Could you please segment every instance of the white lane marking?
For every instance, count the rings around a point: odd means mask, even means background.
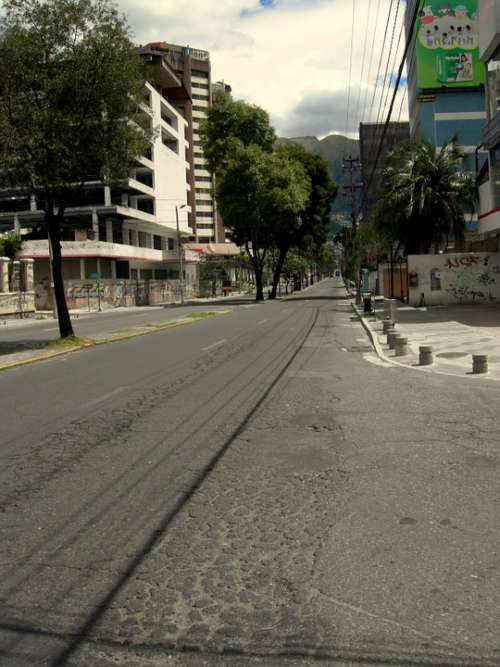
[[[342,346],[341,351],[346,352],[348,352],[347,348],[343,347]]]
[[[256,324],[259,325],[266,323],[268,320],[266,319],[264,319],[260,321]]]
[[[55,331],[59,329],[58,327],[52,327],[50,328],[43,329],[40,331],[44,332]]]
[[[202,348],[202,351],[208,351],[216,348],[222,345],[226,342],[226,338],[221,340],[206,347]]]
[[[94,406],[122,392],[128,388],[127,386],[123,386],[117,388],[114,390],[105,394],[100,397],[81,405],[81,409],[86,409]]]

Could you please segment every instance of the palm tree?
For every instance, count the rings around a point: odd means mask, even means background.
[[[404,245],[407,254],[429,253],[433,247],[438,247],[447,241],[452,235],[457,243],[463,242],[465,225],[464,211],[471,211],[478,194],[474,177],[464,173],[462,168],[464,154],[458,147],[456,137],[446,144],[437,152],[433,145],[423,142],[409,142],[392,156],[391,164],[383,173],[384,190],[375,214],[375,223],[377,227]]]

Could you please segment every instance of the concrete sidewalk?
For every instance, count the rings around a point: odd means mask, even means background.
[[[395,357],[395,353],[386,345],[386,336],[382,334],[382,322],[384,318],[383,301],[376,300],[375,315],[371,316],[364,315],[359,307],[357,311],[371,336],[378,354],[384,361],[422,370],[470,378],[482,377],[500,381],[500,304],[485,305],[481,304],[440,307],[415,308],[399,303],[396,327],[400,334],[408,338],[410,354],[403,357]],[[488,354],[489,371],[487,375],[472,375],[472,357],[476,354]],[[419,347],[423,345],[431,345],[434,351],[435,362],[432,366],[422,367],[418,366]]]

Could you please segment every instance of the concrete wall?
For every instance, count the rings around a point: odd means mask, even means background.
[[[409,303],[414,306],[422,305],[422,294],[425,306],[466,303],[486,303],[500,301],[500,253],[466,253],[427,255],[413,255],[408,257],[409,277]]]
[[[479,23],[480,45],[480,56],[484,63],[490,58],[500,43],[500,3],[496,0],[479,0]]]
[[[100,288],[101,308],[108,309],[119,307],[142,306],[176,302],[180,297],[179,280],[156,280],[142,281],[122,280],[110,281],[102,281]],[[92,281],[65,281],[65,289],[68,309],[83,309],[98,310],[98,288],[96,283]],[[38,282],[35,288],[37,310],[52,310],[52,295],[48,281]],[[191,297],[196,296],[194,286],[185,286],[185,297]]]
[[[16,316],[18,317],[27,314],[33,314],[35,310],[35,293],[31,291],[32,292],[22,292],[0,293],[0,316]]]

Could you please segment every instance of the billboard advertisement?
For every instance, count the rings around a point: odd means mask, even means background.
[[[419,88],[428,89],[447,87],[476,87],[485,83],[485,69],[479,58],[479,35],[478,0],[424,0],[417,22],[416,50],[417,66],[417,84]]]

